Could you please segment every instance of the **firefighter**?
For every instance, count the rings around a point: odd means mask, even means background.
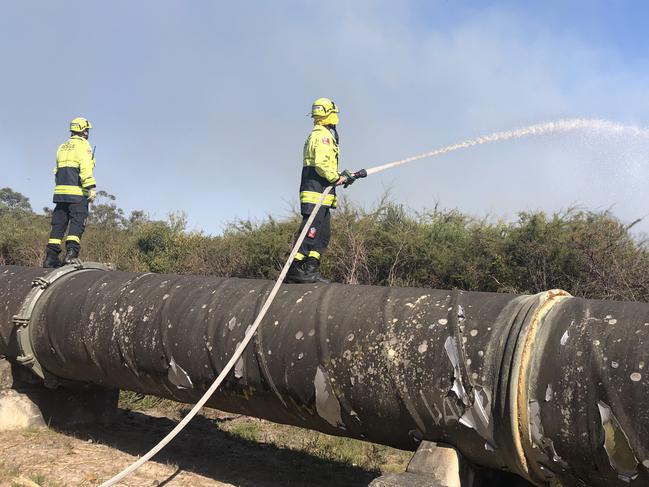
[[[297,234],[299,235],[326,187],[333,185],[332,191],[327,195],[312,224],[287,274],[285,283],[311,283],[328,281],[320,276],[319,269],[322,256],[327,247],[330,237],[330,210],[336,207],[335,186],[354,182],[347,172],[340,174],[338,165],[339,153],[339,139],[337,128],[339,110],[333,101],[327,98],[319,98],[313,102],[311,113],[314,125],[312,130],[304,145],[302,174],[300,188],[300,209],[303,219]]]
[[[61,265],[59,257],[64,236],[67,229],[67,236],[65,240],[66,253],[64,259],[64,264],[77,263],[79,259],[81,237],[84,231],[89,205],[96,198],[96,182],[93,176],[93,171],[95,164],[93,150],[88,142],[89,130],[93,127],[87,119],[79,117],[70,122],[70,138],[58,148],[55,175],[55,187],[53,201],[56,204],[52,216],[50,237],[46,249],[46,256],[43,266],[47,268],[55,268]]]

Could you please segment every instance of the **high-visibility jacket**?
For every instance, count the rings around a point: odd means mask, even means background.
[[[321,194],[327,186],[334,184],[340,177],[338,168],[339,150],[335,135],[324,125],[315,125],[305,143],[303,153],[303,165],[300,192],[301,213],[306,214],[311,213],[316,203],[320,200]],[[335,208],[336,204],[335,186],[324,201],[323,206]]]
[[[93,173],[95,162],[92,149],[86,138],[74,135],[58,148],[56,166],[54,171],[56,184],[53,200],[54,203],[78,203],[89,194],[89,190],[96,187],[96,183]]]

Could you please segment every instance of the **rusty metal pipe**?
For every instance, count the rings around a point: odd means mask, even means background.
[[[475,464],[514,472],[540,486],[560,481],[562,485],[649,485],[649,382],[647,342],[649,335],[649,304],[577,299],[557,290],[533,296],[330,284],[283,286],[253,341],[220,391],[207,403],[216,408],[358,439],[414,450],[422,439],[450,443]],[[195,402],[219,372],[253,320],[273,284],[269,281],[129,273],[89,268],[69,268],[51,283],[37,278],[52,275],[41,269],[0,266],[0,354],[31,367],[50,384],[75,381],[131,390],[188,403]],[[27,300],[31,305],[28,318],[24,316]],[[41,288],[35,298],[33,280]],[[32,362],[25,350],[31,345]]]

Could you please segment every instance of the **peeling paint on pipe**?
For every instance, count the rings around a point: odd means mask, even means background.
[[[411,450],[423,439],[453,444],[469,460],[481,466],[515,472],[538,485],[591,486],[649,485],[649,304],[582,300],[554,291],[533,296],[331,284],[283,286],[249,348],[209,405],[220,409]],[[52,378],[131,390],[188,403],[195,402],[216,377],[254,319],[273,283],[269,281],[129,273],[86,269],[63,276],[46,289],[35,308],[28,330],[38,363]],[[30,290],[32,280],[48,272],[41,269],[0,266],[0,354],[15,360],[19,355],[12,319]]]

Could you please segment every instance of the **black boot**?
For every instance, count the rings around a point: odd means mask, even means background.
[[[76,265],[81,263],[79,258],[80,246],[68,243],[66,246],[66,254],[64,260],[65,265],[69,265],[72,264]]]
[[[291,265],[284,280],[285,283],[302,283],[306,281],[304,281],[305,275],[303,267],[304,260],[298,261],[299,260],[294,260]]]
[[[330,281],[322,277],[319,272],[320,260],[313,257],[307,257],[304,263],[303,268],[305,275],[305,282],[316,283],[330,283]]]
[[[43,264],[43,268],[57,268],[62,265],[59,258],[60,249],[55,249],[49,246],[46,249],[46,255]]]

